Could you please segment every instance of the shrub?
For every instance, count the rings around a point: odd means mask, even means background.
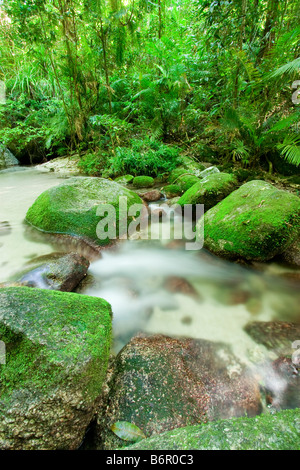
[[[110,176],[116,176],[129,173],[135,176],[137,175],[146,174],[154,177],[171,171],[176,167],[179,153],[179,148],[172,146],[166,145],[160,142],[154,141],[153,142],[149,139],[144,139],[142,140],[131,140],[131,148],[123,147],[117,147],[115,150],[115,155],[110,158],[110,165],[109,170]]]

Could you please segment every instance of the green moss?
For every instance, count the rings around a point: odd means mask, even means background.
[[[252,418],[238,418],[227,420],[223,420],[207,424],[193,426],[177,429],[143,440],[138,443],[126,448],[126,450],[228,450],[300,450],[300,409],[293,410],[285,410],[272,415],[268,414],[259,416]]]
[[[81,177],[74,177],[57,186],[50,188],[40,195],[29,209],[26,215],[26,221],[38,229],[46,232],[66,234],[90,239],[100,245],[104,245],[110,242],[109,237],[101,241],[97,236],[96,229],[101,217],[97,215],[97,209],[102,204],[110,204],[115,208],[116,214],[116,227],[117,237],[119,234],[119,196],[127,197],[128,208],[135,203],[142,203],[141,199],[134,193],[116,183],[101,178]],[[128,224],[132,220],[128,217]]]
[[[132,182],[134,187],[141,188],[147,188],[153,186],[154,182],[154,180],[152,177],[148,176],[138,176],[134,178]]]
[[[168,185],[163,188],[162,191],[166,196],[168,199],[171,198],[176,197],[182,194],[182,190],[181,189],[178,185],[174,184],[172,185]]]
[[[0,295],[0,339],[5,342],[7,350],[6,364],[0,367],[0,394],[1,400],[8,399],[12,390],[28,388],[49,393],[51,388],[63,382],[67,385],[70,379],[74,387],[76,383],[83,383],[90,400],[95,399],[99,392],[106,370],[109,355],[111,336],[111,308],[105,300],[82,295],[22,287],[1,288]]]
[[[175,183],[179,186],[182,191],[183,192],[187,191],[187,190],[200,181],[198,177],[193,175],[182,175],[178,177]]]
[[[204,218],[198,222],[198,229],[204,222],[205,247],[219,255],[231,258],[242,257],[248,259],[267,260],[272,258],[277,254],[281,252],[298,237],[300,228],[300,201],[298,197],[285,191],[281,191],[264,181],[252,181],[245,184],[205,214]]]
[[[224,173],[214,173],[201,180],[195,184],[182,195],[178,202],[182,207],[186,204],[204,204],[206,210],[208,210],[233,191],[237,184],[237,182],[234,176],[230,174]]]
[[[120,184],[128,184],[132,182],[134,178],[134,176],[130,175],[123,175],[125,176],[116,177],[114,181]]]

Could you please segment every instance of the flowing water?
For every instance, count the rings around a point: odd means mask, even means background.
[[[107,299],[112,305],[115,343],[113,347],[115,353],[138,332],[157,333],[178,337],[182,336],[223,342],[229,345],[240,361],[250,366],[258,367],[275,358],[274,354],[251,339],[244,329],[248,322],[278,320],[300,322],[299,295],[296,284],[290,284],[278,275],[273,274],[285,269],[272,263],[260,271],[218,259],[203,250],[188,252],[180,241],[160,240],[129,240],[120,242],[115,248],[103,251],[100,259],[92,260],[87,281],[78,292]],[[52,173],[41,173],[34,169],[0,172],[0,192],[1,196],[0,217],[0,282],[7,281],[15,272],[19,271],[30,258],[57,251],[57,246],[42,237],[35,240],[23,221],[27,210],[39,194],[62,180]],[[162,226],[158,223],[154,231]],[[68,251],[75,249],[69,246]],[[66,248],[61,246],[60,252]]]

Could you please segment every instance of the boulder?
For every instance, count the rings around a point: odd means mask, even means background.
[[[115,178],[115,180],[114,181],[120,184],[127,184],[132,183],[132,182],[134,178],[134,176],[127,174],[129,175],[125,175]]]
[[[172,199],[172,198],[180,196],[182,193],[182,191],[179,185],[175,184],[171,184],[162,188],[162,191],[165,195],[167,199]]]
[[[116,237],[121,236],[119,222],[119,197],[127,197],[127,208],[136,203],[142,204],[142,201],[136,193],[125,188],[117,183],[102,178],[84,177],[73,177],[56,186],[52,187],[41,194],[29,209],[26,215],[26,221],[33,226],[38,229],[45,232],[69,235],[81,238],[98,245],[106,245],[112,241],[110,237],[103,237],[99,238],[97,232],[97,226],[104,214],[96,215],[102,205],[110,205],[115,211],[116,218],[112,212],[105,216],[107,223],[110,227],[115,227]],[[126,228],[133,218],[129,216],[125,221]]]
[[[137,188],[145,188],[152,187],[154,184],[154,180],[152,177],[148,176],[138,176],[134,178],[132,182],[133,186]]]
[[[197,176],[186,174],[188,175],[183,174],[177,178],[176,183],[180,188],[182,192],[185,192],[186,191],[195,184],[199,182],[200,181],[198,177]]]
[[[141,335],[133,338],[118,354],[110,370],[98,414],[96,431],[98,447],[104,449],[114,449],[125,444],[110,429],[118,421],[125,421],[137,425],[147,437],[156,434],[179,427],[235,416],[256,415],[261,409],[259,387],[255,380],[243,368],[226,345],[203,340],[184,339],[180,340],[160,335],[149,336]]]
[[[100,394],[107,367],[111,340],[111,308],[107,302],[99,298],[76,294],[21,287],[12,287],[0,289],[0,337],[6,347],[6,363],[0,366],[0,449],[15,450],[35,450],[76,449],[81,444],[88,426],[94,416],[97,399]]]
[[[26,272],[23,272],[21,276],[16,276],[18,281],[22,283],[27,283],[34,287],[70,292],[74,290],[86,275],[90,264],[86,258],[76,253],[51,253],[53,254],[41,256],[30,261],[27,264]]]
[[[271,321],[267,322],[255,321],[247,324],[244,329],[249,336],[256,342],[263,345],[268,349],[273,351],[279,354],[283,354],[285,352],[292,353],[292,343],[297,340],[300,340],[300,324],[290,322],[278,321]]]
[[[293,267],[300,267],[300,239],[297,239],[293,244],[289,246],[287,250],[283,252],[280,256],[280,260],[289,265]]]
[[[6,148],[2,145],[0,143],[0,170],[1,170],[14,166],[19,165],[19,162],[13,154]]]
[[[283,252],[299,237],[300,225],[300,200],[297,196],[283,190],[279,190],[270,184],[260,180],[256,180],[244,184],[214,207],[209,210],[198,222],[196,230],[202,231],[204,223],[204,247],[210,251],[222,257],[230,259],[241,259],[261,261],[266,261]]]
[[[190,204],[194,205],[199,204],[204,204],[204,210],[207,211],[231,193],[237,186],[237,180],[232,174],[220,173],[214,173],[201,180],[195,184],[182,195],[178,202],[179,205],[183,206],[186,204]]]
[[[162,434],[145,439],[122,450],[128,450],[132,451],[137,450],[184,450],[188,453],[191,449],[198,450],[298,450],[300,446],[300,409],[282,411],[274,414],[267,414],[251,418],[240,418],[225,420],[207,424],[187,427],[166,432]],[[190,460],[186,455],[186,463]]]
[[[154,190],[156,189],[152,190],[142,194],[140,194],[140,196],[144,201],[149,202],[153,202],[157,201],[161,199],[163,195],[162,194],[159,190]]]

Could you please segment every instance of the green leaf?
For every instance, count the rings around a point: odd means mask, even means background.
[[[142,431],[135,425],[131,423],[124,421],[118,421],[111,426],[111,430],[120,438],[124,440],[133,442],[137,442],[145,438],[147,438],[146,437]]]

